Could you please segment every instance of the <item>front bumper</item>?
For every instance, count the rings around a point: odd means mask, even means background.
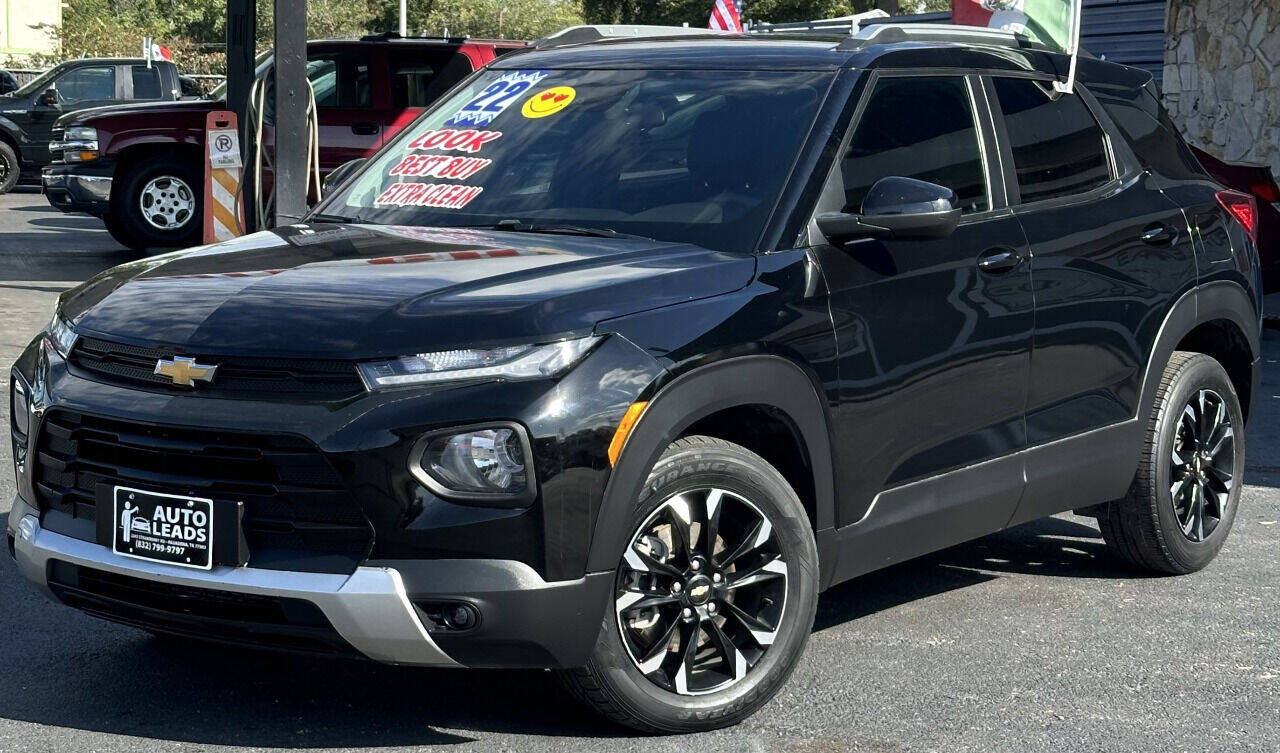
[[[110,170],[101,165],[87,163],[83,165],[57,165],[43,169],[41,179],[44,193],[51,205],[65,212],[81,212],[102,216],[109,211],[113,178]]]
[[[584,663],[596,639],[612,572],[567,582],[545,583],[528,566],[506,561],[406,561],[398,564],[413,577],[408,584],[399,568],[371,562],[349,574],[311,573],[220,566],[206,572],[121,557],[103,546],[49,531],[40,525],[38,512],[19,497],[15,499],[8,521],[8,542],[20,572],[49,596],[100,617],[144,628],[278,648],[291,648],[286,639],[267,644],[219,634],[220,619],[200,620],[189,601],[192,593],[235,594],[314,604],[342,643],[361,656],[385,663],[438,667],[477,666],[576,666]],[[103,574],[168,589],[188,589],[168,608],[122,602],[118,595],[109,602],[113,609],[71,601],[50,575],[68,568],[80,568],[100,579]],[[481,616],[474,629],[434,636],[428,629],[429,620],[421,605],[435,603],[467,603]],[[167,614],[183,618],[180,630],[162,618]],[[123,591],[142,593],[136,586]]]

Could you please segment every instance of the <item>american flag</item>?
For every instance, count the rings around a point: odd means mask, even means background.
[[[715,0],[709,22],[709,29],[741,33],[743,30],[741,18],[742,0]]]

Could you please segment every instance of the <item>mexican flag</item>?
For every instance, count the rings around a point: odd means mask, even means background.
[[[1078,24],[1079,14],[1078,4],[1083,0],[953,0],[953,24],[997,28],[1024,35],[1030,39],[1067,52],[1074,53],[1073,42],[1079,36],[1073,36],[1073,25]]]

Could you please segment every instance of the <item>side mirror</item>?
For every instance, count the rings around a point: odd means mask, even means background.
[[[60,107],[57,90],[51,87],[43,92],[36,100],[36,106],[42,108],[60,109]]]
[[[954,191],[943,186],[915,179],[897,176],[881,178],[872,186],[863,201],[861,214],[845,213],[823,213],[816,217],[818,227],[831,242],[838,243],[857,236],[903,239],[925,239],[946,237],[954,231],[961,217]]]
[[[344,163],[329,173],[324,179],[322,183],[324,193],[327,194],[336,189],[362,167],[366,162],[367,158],[360,158]]]

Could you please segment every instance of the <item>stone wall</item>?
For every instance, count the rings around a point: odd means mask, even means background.
[[[1225,160],[1265,163],[1280,177],[1280,0],[1169,0],[1163,87],[1166,107],[1190,142]]]

